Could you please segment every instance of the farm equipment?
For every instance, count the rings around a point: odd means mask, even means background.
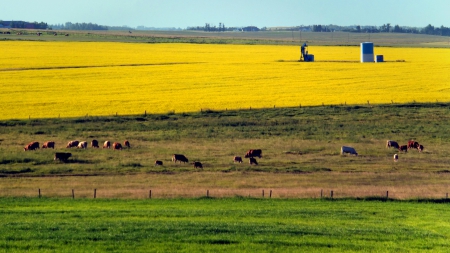
[[[309,62],[313,62],[314,60],[314,55],[310,54],[309,55],[307,49],[308,45],[305,43],[301,46],[301,50],[300,61]]]

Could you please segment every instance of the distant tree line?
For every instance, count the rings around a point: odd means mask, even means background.
[[[430,24],[424,28],[406,27],[402,27],[398,25],[392,26],[389,22],[379,27],[373,26],[368,26],[362,27],[358,25],[354,27],[343,27],[340,29],[335,27],[331,28],[324,25],[313,25],[311,31],[316,32],[326,32],[339,31],[361,33],[406,33],[423,34],[443,36],[450,36],[450,28],[442,26],[440,27],[435,27]]]
[[[67,22],[64,24],[60,24],[52,25],[53,30],[54,29],[65,30],[108,30],[108,27],[92,23],[75,23]]]
[[[27,29],[46,29],[49,27],[47,23],[43,22],[34,22],[16,21],[0,21],[0,27],[16,28]]]
[[[219,27],[218,27],[214,25],[212,26],[211,24],[207,23],[206,22],[205,26],[195,26],[187,27],[187,30],[201,31],[210,32],[219,32],[232,31],[237,28],[231,27],[225,27],[225,25],[221,23],[219,23]]]
[[[187,30],[193,30],[209,32],[216,32],[235,31],[244,31],[248,32],[264,30],[266,29],[265,27],[261,29],[255,26],[237,27],[225,27],[225,24],[221,23],[219,23],[219,26],[211,26],[211,24],[207,23],[205,23],[205,26],[200,26],[188,27]]]

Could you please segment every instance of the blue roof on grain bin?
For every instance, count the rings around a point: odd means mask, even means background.
[[[362,54],[373,54],[374,52],[374,46],[372,42],[365,42],[361,43],[361,46]]]

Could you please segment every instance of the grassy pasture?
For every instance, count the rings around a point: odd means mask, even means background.
[[[260,196],[263,189],[268,193],[271,188],[275,197],[318,197],[323,189],[326,196],[333,189],[336,197],[383,196],[389,191],[392,198],[443,197],[449,191],[448,187],[450,156],[448,127],[450,122],[448,104],[432,104],[381,105],[373,106],[325,106],[232,111],[208,111],[195,113],[106,117],[97,117],[0,121],[0,172],[1,178],[0,191],[1,196],[36,196],[40,187],[44,196],[70,197],[73,188],[77,196],[92,197],[93,189],[99,189],[98,197],[147,198],[150,188],[156,198],[171,197],[203,197],[208,189],[214,197],[241,196]],[[65,148],[66,142],[74,139],[89,141],[93,139],[116,141],[130,140],[132,148],[120,151],[88,148],[84,150]],[[399,151],[385,148],[387,138],[404,144],[411,139],[417,140],[425,146],[424,152],[420,153],[415,150],[400,154],[400,162],[393,162],[392,155]],[[244,164],[234,164],[231,159],[235,155],[243,156],[251,148],[263,148],[263,155],[258,166],[250,166],[246,160]],[[49,140],[56,141],[56,150],[23,151],[23,146],[33,140],[43,142]],[[205,165],[203,170],[194,169],[190,164],[175,164],[170,161],[172,153],[183,153],[192,161],[200,161]],[[69,151],[74,154],[69,163],[56,162],[52,160],[55,151]],[[360,152],[358,157],[339,154],[341,145],[352,145]],[[163,160],[164,166],[153,166],[154,160]]]
[[[5,252],[180,252],[437,252],[446,252],[450,246],[449,238],[450,234],[448,204],[441,204],[422,202],[379,201],[331,200],[289,200],[285,199],[269,200],[245,198],[212,199],[208,198],[192,199],[152,200],[89,200],[18,198],[0,198],[0,251]]]

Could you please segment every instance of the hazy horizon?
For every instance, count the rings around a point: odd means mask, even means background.
[[[54,25],[68,22],[77,23],[94,23],[107,26],[150,27],[167,27],[184,28],[192,26],[202,26],[206,23],[218,26],[221,22],[227,27],[255,26],[262,27],[272,27],[310,25],[314,24],[348,26],[358,25],[365,26],[379,26],[386,24],[415,27],[424,27],[430,24],[438,27],[442,25],[450,27],[450,20],[447,13],[450,8],[450,0],[434,0],[430,1],[420,0],[411,1],[407,0],[382,0],[370,2],[355,0],[345,0],[341,1],[329,0],[304,1],[296,0],[280,0],[276,1],[262,0],[248,0],[244,1],[232,0],[219,0],[215,1],[199,0],[188,1],[178,0],[117,0],[113,1],[101,0],[79,0],[75,1],[47,0],[34,1],[28,0],[17,0],[3,3],[0,12],[0,20],[18,20],[30,22],[43,22]]]

